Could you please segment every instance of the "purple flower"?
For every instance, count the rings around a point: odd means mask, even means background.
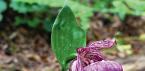
[[[101,55],[100,49],[105,48],[111,48],[116,43],[114,39],[105,39],[107,40],[103,40],[90,43],[86,48],[78,48],[77,51],[77,58],[76,60],[72,62],[70,69],[70,71],[123,71],[123,70],[122,66],[118,63],[113,61],[106,60],[102,54]]]

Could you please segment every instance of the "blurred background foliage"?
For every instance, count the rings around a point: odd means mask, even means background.
[[[145,8],[144,9],[145,1],[141,0],[134,0],[136,1],[128,0],[68,0],[67,3],[72,9],[74,11],[75,15],[78,19],[78,21],[83,29],[87,30],[89,27],[90,17],[92,17],[95,12],[99,12],[109,14],[118,15],[119,17],[122,21],[125,19],[126,15],[143,16],[144,16],[145,12],[144,14]],[[20,14],[25,16],[22,17],[18,15],[14,17],[15,21],[15,23],[14,25],[18,26],[18,25],[26,23],[24,24],[27,24],[29,26],[34,28],[41,23],[50,27],[51,26],[50,24],[53,24],[53,21],[59,10],[64,4],[65,2],[65,0],[30,0],[12,0],[8,1],[2,0],[0,2],[1,7],[0,8],[0,13],[4,12],[10,8],[14,11]],[[3,17],[3,15],[2,17],[2,13],[0,16],[1,22]],[[31,13],[31,16],[27,17],[26,15],[29,14]],[[50,29],[46,28],[48,29],[44,28],[47,30],[50,30],[51,28]],[[47,25],[46,23],[47,21]],[[7,3],[8,2],[10,3]],[[49,26],[48,24],[49,23]]]
[[[104,51],[108,54],[119,57],[123,58],[140,53],[143,54],[145,49],[144,45],[145,41],[145,0],[68,0],[67,2],[64,0],[0,0],[0,40],[4,39],[8,44],[7,48],[3,46],[3,48],[7,51],[4,51],[8,54],[10,54],[10,52],[15,53],[16,53],[21,50],[20,49],[18,45],[14,41],[14,37],[16,38],[17,37],[19,32],[17,31],[22,31],[22,34],[19,34],[19,38],[16,39],[19,39],[24,35],[26,40],[31,40],[30,38],[26,38],[26,34],[27,32],[27,36],[31,36],[32,39],[34,36],[38,36],[37,32],[42,35],[41,38],[47,39],[49,45],[51,43],[50,40],[51,29],[55,19],[57,15],[60,10],[64,5],[65,4],[69,5],[76,17],[78,23],[81,27],[83,29],[87,32],[87,42],[93,41],[95,40],[104,39],[109,37],[116,38],[118,44],[115,49],[112,49],[108,51]],[[32,58],[36,58],[38,57],[34,55]],[[37,39],[41,37],[36,37],[36,39]],[[15,41],[19,42],[20,40],[19,41],[15,40]],[[16,67],[14,66],[12,65],[12,67]],[[33,49],[36,50],[37,48]],[[110,57],[113,58],[112,56]],[[1,64],[0,67],[1,69]],[[132,70],[127,70],[130,71]]]

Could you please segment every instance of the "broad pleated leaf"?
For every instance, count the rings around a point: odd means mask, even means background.
[[[52,46],[53,51],[54,51],[57,58],[62,67],[62,69],[66,69],[67,65],[68,65],[69,61],[70,60],[75,57],[76,52],[76,48],[83,47],[85,46],[86,42],[86,35],[85,31],[80,28],[76,21],[74,14],[73,14],[71,9],[67,6],[64,6],[64,7],[60,12],[57,17],[54,23],[52,30],[51,40]]]

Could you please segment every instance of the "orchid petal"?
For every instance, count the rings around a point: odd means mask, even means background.
[[[73,61],[73,62],[71,66],[71,71],[84,71],[81,61],[79,55],[77,56],[77,60]]]
[[[98,41],[92,42],[87,46],[90,47],[99,49],[106,48],[110,48],[114,45],[115,45],[116,42],[115,39],[113,39],[107,38],[109,39]]]

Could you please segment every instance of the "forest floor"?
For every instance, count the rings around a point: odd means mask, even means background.
[[[47,35],[49,34],[44,33],[40,33],[33,31],[29,31],[23,28],[19,28],[18,30],[12,32],[8,32],[6,31],[0,32],[0,71],[60,71],[60,66],[54,54],[51,49],[50,40],[50,36]],[[124,71],[145,71],[145,51],[144,43],[140,44],[143,46],[139,51],[139,53],[138,54],[134,54],[129,56],[121,57],[116,57],[118,56],[113,57],[113,61],[114,60],[121,63],[123,65],[124,69]]]

